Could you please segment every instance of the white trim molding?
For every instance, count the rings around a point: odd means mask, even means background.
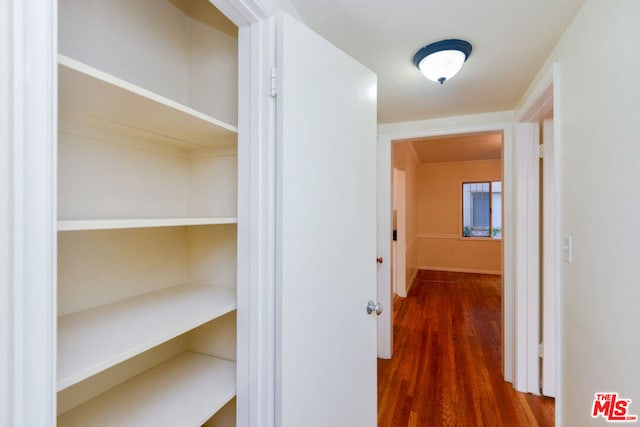
[[[544,180],[544,217],[543,240],[545,247],[543,251],[544,261],[542,271],[545,286],[555,283],[554,295],[546,295],[547,306],[543,308],[543,321],[541,325],[540,264],[540,166],[538,149],[541,121],[558,111],[558,65],[554,63],[529,89],[520,104],[515,114],[516,144],[516,157],[515,184],[517,188],[516,207],[517,220],[516,227],[516,286],[517,336],[523,338],[518,341],[516,351],[516,380],[514,384],[517,390],[540,394],[540,361],[538,356],[541,326],[550,341],[548,350],[545,342],[545,359],[553,365],[552,353],[555,357],[554,373],[546,373],[548,383],[555,378],[556,408],[561,409],[560,374],[561,370],[559,324],[560,291],[558,251],[559,218],[557,194],[555,190],[559,184],[556,180],[558,164],[553,142],[545,150],[545,167],[548,173]],[[558,126],[554,126],[552,138],[557,142],[559,133]],[[556,420],[561,420],[561,413],[556,413]],[[554,120],[559,123],[558,116]]]
[[[495,131],[502,132],[504,136],[503,145],[504,218],[503,225],[503,311],[504,315],[503,334],[503,373],[506,381],[513,382],[514,375],[515,335],[514,279],[513,202],[513,111],[498,112],[474,115],[452,117],[405,123],[383,124],[379,126],[378,151],[378,240],[380,257],[390,258],[391,248],[392,201],[391,196],[391,148],[393,142],[414,138]],[[392,319],[385,319],[384,324],[379,319],[379,331],[378,354],[390,354],[392,335]],[[390,272],[385,272],[378,277],[378,296],[382,303],[392,311],[391,286]]]
[[[392,178],[392,169],[391,140],[379,135],[378,148],[378,171],[377,176],[378,200],[377,215],[378,219],[377,242],[378,256],[386,260],[392,260],[392,236],[393,224],[391,211],[393,207],[392,199],[393,195],[391,182]],[[377,301],[385,308],[377,320],[377,334],[378,340],[377,357],[385,359],[392,358],[393,340],[393,287],[391,277],[392,271],[390,262],[384,262],[378,266],[377,281]]]
[[[13,178],[12,173],[12,105],[12,28],[11,1],[0,3],[0,207],[0,268],[0,426],[10,426],[12,417],[12,327],[12,244],[12,197],[11,190]]]
[[[501,123],[512,123],[514,116],[513,111],[496,112],[432,119],[419,121],[382,124],[378,126],[379,135],[385,135],[390,136],[394,140],[448,135],[497,130],[494,124]],[[424,133],[428,130],[428,134]]]
[[[543,190],[542,213],[543,217],[542,278],[543,289],[542,296],[542,339],[543,345],[542,382],[542,391],[545,396],[556,397],[556,337],[557,333],[556,298],[558,283],[558,272],[560,240],[557,231],[559,227],[559,219],[556,214],[559,203],[557,187],[557,170],[554,123],[554,119],[545,119],[543,123],[543,141],[545,149],[542,173]]]
[[[514,122],[538,122],[553,110],[554,99],[553,95],[554,75],[556,72],[557,67],[555,63],[541,78],[535,87],[530,88],[529,92],[515,111],[514,118]]]
[[[11,246],[12,268],[11,285],[13,312],[12,349],[12,426],[55,426],[56,316],[56,198],[57,69],[56,65],[57,17],[55,2],[41,1],[11,1],[13,14],[12,79],[13,98],[12,115],[12,206],[13,230]]]
[[[267,17],[267,13],[264,7],[259,0],[210,0],[213,5],[217,8],[238,27],[255,23]]]
[[[237,356],[237,426],[271,427],[275,425],[275,235],[275,99],[270,96],[271,78],[271,69],[275,61],[275,19],[269,18],[239,28],[239,80],[238,183],[238,265]]]

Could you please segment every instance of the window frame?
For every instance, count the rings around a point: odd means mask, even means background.
[[[501,223],[501,230],[500,237],[492,237],[491,235],[487,237],[481,236],[464,236],[464,184],[489,184],[489,201],[490,215],[489,213],[490,234],[492,233],[493,213],[493,182],[500,182],[501,186],[505,186],[501,177],[496,179],[466,180],[461,181],[459,187],[459,225],[458,230],[459,240],[470,241],[476,240],[501,242],[503,237],[502,235],[503,227],[502,220]],[[500,194],[501,201],[503,202],[503,190]],[[503,209],[503,203],[501,203],[501,209]],[[500,218],[503,218],[502,213]]]

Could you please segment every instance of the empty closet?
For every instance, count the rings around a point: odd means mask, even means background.
[[[136,426],[230,426],[235,424],[236,367],[237,217],[237,157],[238,29],[207,0],[59,0],[58,4],[57,301],[57,409],[59,426],[131,425]]]
[[[281,426],[375,425],[375,315],[367,314],[368,301],[375,298],[376,79],[374,74],[287,14],[272,0],[60,0],[36,2],[10,1],[15,11],[12,68],[15,75],[11,183],[16,195],[10,206],[11,313],[12,333],[7,351],[11,394],[0,398],[10,410],[10,426]]]

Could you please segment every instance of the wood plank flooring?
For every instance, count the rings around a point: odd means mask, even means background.
[[[420,271],[407,299],[398,298],[394,304],[394,352],[392,360],[378,360],[378,425],[382,427],[447,426],[554,426],[554,399],[516,392],[511,385],[503,380],[501,369],[501,276],[427,271]]]

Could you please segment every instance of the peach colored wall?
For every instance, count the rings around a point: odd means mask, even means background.
[[[502,240],[462,239],[461,234],[461,182],[502,180],[502,160],[486,160],[481,161],[440,163],[425,163],[418,166],[416,199],[417,205],[417,268],[429,268],[456,271],[498,273],[502,271]]]
[[[418,263],[417,254],[417,201],[418,177],[418,162],[412,151],[408,143],[393,143],[393,165],[394,167],[405,171],[406,199],[406,281],[407,279],[406,288],[408,290],[411,284],[413,278],[417,270]]]

